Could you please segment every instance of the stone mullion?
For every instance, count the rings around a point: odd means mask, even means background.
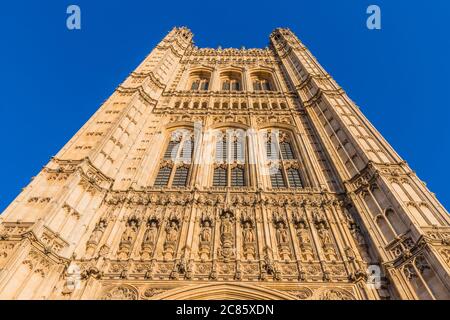
[[[419,278],[426,290],[433,300],[436,300],[436,298],[435,296],[429,288],[429,286],[427,282],[424,279],[421,274],[421,272],[416,266],[414,262],[412,259],[411,264],[414,269],[416,273],[418,278]]]
[[[199,131],[198,133],[194,127],[194,138],[193,142],[194,146],[192,155],[191,156],[191,162],[189,166],[189,169],[186,186],[191,187],[199,187],[204,185],[202,184],[198,185],[197,181],[197,177],[199,172],[201,173],[201,165],[200,160],[204,151],[204,132],[197,129]]]

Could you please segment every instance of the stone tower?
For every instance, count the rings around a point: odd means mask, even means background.
[[[191,31],[184,27],[173,29],[76,134],[19,195],[0,217],[0,299],[353,299],[450,299],[450,220],[447,211],[363,115],[359,109],[289,29],[276,29],[270,36],[270,47],[263,49],[212,49],[195,47]]]

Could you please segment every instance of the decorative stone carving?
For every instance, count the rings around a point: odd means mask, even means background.
[[[165,227],[166,236],[164,244],[164,258],[166,261],[174,258],[176,251],[179,233],[181,222],[181,216],[179,212],[174,212],[169,218],[167,222],[166,229]]]
[[[220,236],[221,246],[219,249],[219,254],[226,260],[235,257],[234,238],[234,224],[235,220],[234,213],[228,209],[223,209],[220,215],[221,224],[220,227]]]
[[[107,292],[103,296],[102,300],[138,300],[138,294],[137,290],[128,286],[119,286],[111,289]]]
[[[284,216],[277,212],[273,212],[273,222],[275,226],[276,230],[276,237],[278,245],[278,251],[281,259],[286,260],[291,260],[290,244],[289,232],[287,226],[287,222]]]
[[[199,236],[199,256],[202,261],[209,260],[212,247],[212,228],[214,223],[214,219],[211,207],[208,207],[206,212],[203,213],[201,219],[200,224],[201,228]]]
[[[119,246],[118,256],[120,259],[124,259],[128,258],[128,257],[131,252],[132,247],[136,238],[139,226],[139,221],[136,217],[132,216],[132,217],[128,219],[125,230],[122,235],[121,240]]]
[[[331,290],[326,290],[320,294],[319,299],[320,300],[354,300],[354,299],[353,295],[346,291],[337,289],[329,289]]]
[[[247,260],[251,260],[255,259],[256,255],[256,243],[255,226],[255,222],[252,216],[247,211],[243,211],[241,218],[242,237],[243,247],[243,255]]]
[[[158,237],[158,233],[161,219],[160,215],[156,214],[152,214],[147,221],[146,230],[144,234],[142,243],[141,252],[141,258],[145,260],[150,259],[153,255]]]
[[[95,227],[86,245],[86,254],[89,256],[93,254],[102,237],[103,234],[108,224],[106,220],[104,219],[100,219],[100,220]]]

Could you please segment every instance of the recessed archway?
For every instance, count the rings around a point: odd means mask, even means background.
[[[259,286],[240,283],[210,283],[206,284],[185,286],[167,291],[159,295],[153,297],[153,299],[160,300],[296,300],[296,297],[280,291]]]

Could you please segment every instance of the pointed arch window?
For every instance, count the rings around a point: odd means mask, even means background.
[[[159,187],[168,187],[172,186],[177,187],[188,186],[190,178],[189,175],[193,158],[194,148],[194,140],[192,131],[185,129],[180,129],[173,132],[167,145],[162,158],[159,170],[154,182],[154,186]]]
[[[214,171],[213,186],[218,187],[223,187],[227,186],[227,174],[226,169],[225,169],[221,167],[217,167]]]
[[[245,184],[244,173],[244,169],[239,167],[234,167],[236,168],[231,169],[231,186],[235,187],[236,186],[244,186]]]
[[[272,186],[274,188],[285,188],[286,186],[284,179],[283,174],[281,169],[276,169],[276,171],[270,175]]]
[[[293,188],[301,188],[303,187],[300,176],[300,173],[298,169],[291,168],[287,170],[287,175],[290,187]]]
[[[274,83],[272,75],[270,72],[266,72],[262,71],[264,72],[253,72],[251,75],[253,87],[254,92],[255,91],[274,91],[275,86]]]
[[[242,76],[240,72],[234,71],[225,71],[227,72],[222,72],[220,76],[221,77],[222,87],[221,85],[222,91],[241,91],[242,89]]]
[[[297,156],[295,151],[291,134],[289,132],[277,130],[269,130],[266,135],[265,140],[267,162],[269,167],[275,165],[276,168],[269,169],[272,171],[270,176],[272,188],[304,188],[304,180],[303,173],[301,170],[301,163]]]
[[[190,74],[190,90],[197,91],[207,91],[209,88],[209,84],[211,76],[211,73],[208,71],[197,71]]]
[[[172,169],[173,168],[169,167],[166,166],[161,168],[160,169],[156,178],[154,185],[160,187],[167,187]]]
[[[182,166],[181,166],[177,168],[173,179],[172,186],[186,186],[189,172],[189,168]]]
[[[248,171],[247,167],[246,154],[247,149],[245,132],[243,130],[227,129],[229,130],[219,131],[216,134],[216,139],[215,158],[213,178],[213,186],[218,187],[239,187],[246,186],[248,180],[246,175]]]

